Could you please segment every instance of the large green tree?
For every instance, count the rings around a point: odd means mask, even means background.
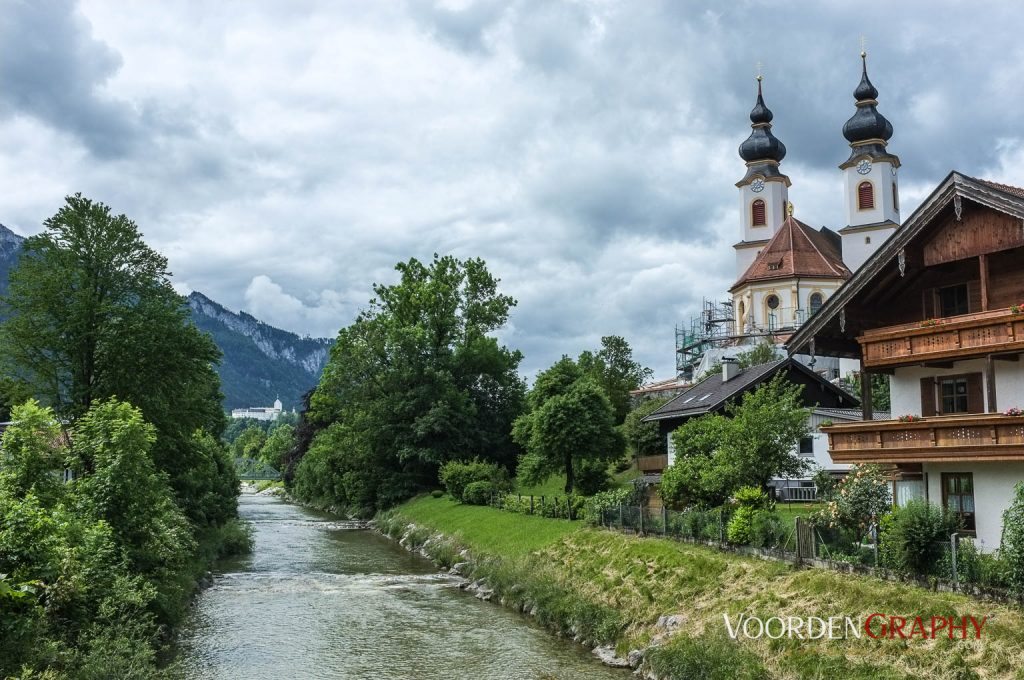
[[[564,357],[539,375],[528,397],[529,410],[515,421],[512,437],[527,451],[520,461],[520,478],[529,483],[539,483],[553,474],[564,473],[566,494],[579,490],[589,494],[598,491],[605,481],[608,464],[624,455],[624,437],[615,425],[615,412],[604,388],[569,357]]]
[[[53,407],[64,422],[71,423],[86,413],[93,403],[115,397],[137,406],[158,433],[151,452],[158,467],[168,473],[178,499],[194,522],[220,521],[226,518],[205,516],[190,495],[207,493],[222,480],[209,479],[207,488],[195,489],[194,469],[203,456],[193,437],[198,429],[219,435],[224,424],[218,378],[212,365],[220,359],[217,347],[191,323],[184,300],[171,287],[166,259],[145,244],[136,224],[123,215],[114,215],[108,207],[77,194],[69,197],[59,211],[45,222],[43,232],[27,239],[17,268],[11,272],[9,290],[0,304],[6,320],[0,327],[0,368],[45,403]]]
[[[435,256],[428,264],[414,259],[396,265],[401,278],[395,285],[374,285],[376,297],[351,325],[341,330],[306,417],[321,428],[334,424],[344,425],[344,436],[336,435],[344,449],[330,453],[317,446],[318,468],[340,478],[315,484],[301,478],[312,473],[312,464],[296,468],[296,488],[333,497],[319,499],[331,503],[358,496],[360,509],[382,506],[422,489],[436,486],[438,466],[449,460],[479,458],[513,467],[518,451],[509,436],[512,422],[520,411],[525,389],[517,370],[522,355],[501,345],[492,334],[505,324],[515,300],[498,292],[498,283],[482,260]],[[326,459],[333,455],[345,459],[342,467]],[[337,481],[351,490],[339,494]]]
[[[794,452],[799,441],[808,431],[808,410],[801,403],[802,386],[790,383],[781,376],[776,377],[726,407],[726,414],[710,414],[689,421],[672,434],[676,452],[675,462],[663,474],[661,489],[662,497],[673,503],[715,506],[722,503],[742,486],[755,486],[765,489],[772,478],[797,476],[806,472],[806,465]]]
[[[669,398],[645,399],[628,413],[621,429],[628,445],[636,456],[664,455],[667,451],[667,445],[666,438],[662,436],[657,422],[643,422],[643,418],[649,415],[668,402]]]
[[[632,349],[626,340],[620,336],[603,336],[601,340],[601,348],[595,352],[585,351],[579,357],[578,364],[581,370],[592,378],[605,392],[612,407],[616,424],[622,424],[630,410],[631,404],[631,391],[637,389],[653,375],[652,371],[634,360]]]

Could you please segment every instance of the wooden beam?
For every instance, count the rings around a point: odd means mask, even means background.
[[[981,292],[981,301],[982,311],[988,311],[989,307],[988,278],[989,280],[988,265],[988,258],[987,254],[980,254],[979,258],[980,284]]]
[[[1013,353],[1011,354],[995,354],[991,355],[994,360],[998,360],[1016,362],[1020,361],[1020,353]]]
[[[872,386],[871,381],[871,374],[862,368],[861,373],[861,393],[862,415],[864,420],[869,421],[873,420]]]
[[[987,412],[992,413],[998,412],[996,390],[995,373],[993,356],[989,354],[986,358],[985,376],[987,400],[988,404]]]
[[[920,365],[928,368],[932,368],[949,369],[954,368],[956,362],[950,361],[944,362],[924,362]]]

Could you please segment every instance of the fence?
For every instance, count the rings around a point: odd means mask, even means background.
[[[817,525],[803,516],[786,521],[775,512],[756,512],[746,532],[729,531],[734,511],[724,509],[675,511],[664,507],[654,508],[625,504],[597,509],[583,496],[535,496],[510,494],[492,494],[491,507],[517,513],[570,520],[584,520],[607,529],[629,533],[658,536],[707,545],[724,550],[744,552],[823,567],[844,566],[849,569],[878,570],[891,574],[898,572],[933,581],[932,586],[960,590],[966,586],[997,597],[1006,596],[1006,568],[996,556],[979,552],[971,540],[962,541],[960,534],[952,534],[948,540],[916,548],[917,563],[908,565],[899,545],[886,542],[873,524],[862,534]]]

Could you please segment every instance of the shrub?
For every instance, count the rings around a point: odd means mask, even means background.
[[[772,509],[774,506],[774,501],[762,489],[752,486],[745,486],[738,489],[733,495],[733,501],[741,507],[756,509]]]
[[[1014,490],[1014,498],[1010,506],[1003,514],[1003,521],[1004,531],[1002,539],[1001,554],[1006,563],[1008,586],[1018,594],[1024,593],[1024,483],[1017,483]]]
[[[729,543],[736,544],[746,544],[750,542],[751,536],[751,527],[753,516],[756,511],[750,507],[739,507],[733,514],[726,528],[726,537]]]
[[[254,541],[252,525],[239,519],[231,519],[220,528],[221,540],[219,551],[221,557],[249,554],[253,549]]]
[[[585,518],[590,522],[594,524],[600,524],[602,521],[603,513],[608,510],[617,509],[620,505],[625,504],[629,501],[631,494],[631,490],[627,488],[618,489],[600,492],[593,495],[585,502]]]
[[[773,548],[781,546],[786,539],[787,531],[780,515],[773,510],[760,510],[754,512],[750,527],[750,544],[755,547],[762,548]]]
[[[444,496],[444,491],[443,491],[439,489],[435,489],[437,490],[432,490],[430,494],[432,498],[440,498]]]
[[[972,539],[965,539],[960,541],[957,554],[957,570],[960,581],[988,588],[1008,588],[1010,574],[1009,565],[1000,551],[994,554],[980,552]]]
[[[465,490],[470,483],[477,482],[490,482],[493,489],[507,490],[510,486],[506,470],[494,463],[489,463],[478,460],[471,461],[450,461],[441,466],[439,474],[440,480],[450,495],[456,499],[463,499]]]
[[[462,502],[473,505],[488,505],[495,491],[494,485],[489,481],[475,481],[466,485],[462,497]]]
[[[825,506],[815,517],[816,522],[832,527],[864,532],[874,518],[880,518],[891,509],[891,494],[886,472],[878,465],[852,465],[849,472],[837,485],[831,499],[827,500]]]
[[[887,546],[887,554],[894,568],[904,573],[922,576],[928,573],[930,568],[941,560],[945,554],[944,545],[948,544],[950,535],[959,529],[959,518],[954,515],[945,513],[938,507],[922,500],[913,500],[894,511],[892,520],[884,524],[885,532],[880,540]]]

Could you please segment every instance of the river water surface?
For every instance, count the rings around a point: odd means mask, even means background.
[[[411,554],[387,538],[269,496],[241,495],[239,514],[255,528],[255,548],[249,557],[220,562],[212,584],[198,598],[180,636],[179,657],[190,678],[216,680],[336,678],[383,679],[532,679],[536,678],[624,680],[626,673],[604,667],[583,647],[553,637],[525,617],[457,589],[457,580],[439,573],[427,559]]]

